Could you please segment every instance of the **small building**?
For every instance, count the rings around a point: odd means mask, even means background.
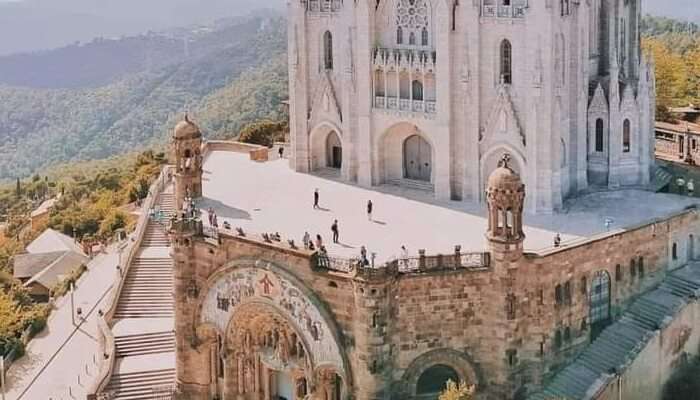
[[[26,251],[33,254],[54,252],[59,251],[72,251],[79,254],[84,255],[84,253],[80,245],[72,238],[64,234],[49,228],[46,230],[27,246]]]
[[[88,258],[82,254],[70,250],[66,251],[56,251],[44,253],[28,253],[15,256],[13,275],[17,279],[28,289],[31,296],[38,301],[48,301],[51,289],[83,264],[88,263]]]
[[[669,161],[686,163],[692,165],[696,165],[700,163],[700,124],[684,121],[679,121],[674,123],[657,121],[655,125],[655,135],[656,139],[655,152],[657,158]]]
[[[30,216],[31,224],[31,228],[34,229],[43,226],[48,223],[50,212],[54,206],[58,199],[58,197],[53,197],[53,198],[43,201],[35,210],[31,212]]]

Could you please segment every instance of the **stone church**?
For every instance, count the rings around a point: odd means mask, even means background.
[[[459,245],[448,253],[405,255],[377,265],[353,258],[343,258],[274,237],[226,225],[217,229],[199,218],[180,214],[169,222],[169,234],[173,249],[177,387],[182,400],[436,400],[448,380],[466,382],[476,387],[476,400],[549,399],[553,397],[534,397],[555,376],[571,379],[562,386],[576,395],[566,399],[660,399],[645,395],[658,389],[684,354],[696,353],[700,339],[700,311],[684,319],[675,318],[682,304],[695,304],[700,288],[700,263],[696,263],[700,232],[700,214],[696,205],[682,207],[671,214],[562,245],[535,251],[524,248],[524,208],[528,194],[514,159],[505,154],[486,180],[486,247],[479,251],[464,251]],[[189,120],[178,125],[174,135],[176,208],[182,210],[189,198],[202,196],[207,155],[215,144],[203,144],[200,130]],[[659,329],[664,328],[660,355],[650,356],[643,374],[624,376],[624,369]],[[564,368],[583,350],[585,366],[568,373]],[[662,285],[657,297],[645,298],[647,291]],[[214,151],[240,151],[242,144],[232,143],[229,148]],[[260,192],[269,185],[261,181]]]
[[[505,152],[512,156],[511,167],[520,174],[529,190],[526,210],[545,214],[561,208],[564,200],[588,189],[642,186],[649,182],[653,159],[655,86],[652,63],[640,54],[641,0],[290,0],[288,43],[290,85],[292,166],[298,172],[334,172],[344,180],[366,186],[393,184],[432,191],[437,199],[484,203],[486,180]]]

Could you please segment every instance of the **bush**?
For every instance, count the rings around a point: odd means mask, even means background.
[[[286,122],[275,122],[267,120],[252,123],[244,127],[240,132],[239,141],[247,143],[262,145],[268,147],[272,147],[275,141],[279,141],[284,139],[284,134],[287,128]]]
[[[700,390],[700,379],[697,378],[700,376],[700,357],[695,357],[692,361],[684,365],[676,371],[665,385],[663,393],[663,400],[687,400],[696,399]]]
[[[74,284],[87,269],[87,267],[85,264],[81,264],[81,265],[70,273],[68,277],[57,283],[51,291],[53,297],[60,297],[64,295],[69,291],[72,284]]]

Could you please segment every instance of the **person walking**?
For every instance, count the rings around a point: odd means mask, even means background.
[[[313,207],[314,209],[318,209],[319,207],[319,199],[320,195],[319,194],[319,190],[317,189],[315,189],[314,194],[314,203]]]
[[[369,264],[369,262],[367,258],[367,251],[364,245],[362,245],[360,251],[361,259],[361,263],[364,267],[365,266]]]
[[[339,235],[339,230],[338,221],[336,218],[333,223],[331,227],[331,229],[333,236],[333,241],[334,243],[338,243]]]
[[[284,149],[281,145],[278,150],[279,158],[282,159],[283,157]]]
[[[367,205],[367,212],[368,220],[372,222],[372,218],[373,204],[371,200],[368,200]]]
[[[317,234],[316,237],[316,248],[319,249],[321,248],[323,244],[321,235],[319,234]]]

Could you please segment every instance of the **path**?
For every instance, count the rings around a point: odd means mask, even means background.
[[[84,397],[86,387],[98,372],[96,353],[97,349],[97,310],[102,307],[114,280],[119,255],[112,246],[107,253],[99,255],[88,264],[88,269],[77,283],[74,295],[75,308],[82,308],[85,319],[77,328],[71,321],[70,294],[65,295],[56,302],[56,308],[49,317],[46,329],[29,342],[25,356],[14,362],[7,374],[8,391],[6,400],[71,399],[70,394],[77,398]]]

